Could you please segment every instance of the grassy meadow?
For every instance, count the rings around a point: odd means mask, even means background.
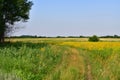
[[[102,38],[100,42],[90,42],[86,41],[89,39],[85,38],[17,38],[9,40],[12,42],[8,43],[0,44],[0,80],[120,80],[120,39],[108,39]]]

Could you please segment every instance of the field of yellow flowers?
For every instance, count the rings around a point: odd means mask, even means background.
[[[78,54],[81,54],[82,55],[85,61],[88,61],[84,63],[88,64],[85,66],[89,65],[91,73],[92,79],[95,80],[119,80],[120,78],[119,73],[120,75],[120,62],[119,64],[120,60],[120,42],[64,42],[59,45],[63,45],[77,48],[78,49],[82,52]]]
[[[69,42],[64,42],[59,45],[68,45],[69,46],[81,48],[91,50],[98,50],[111,49],[120,49],[120,42],[72,42],[74,41],[71,42],[67,41]]]
[[[120,80],[120,41],[118,41],[114,39],[114,41],[108,40],[106,39],[100,42],[88,42],[87,39],[82,39],[62,38],[63,39],[57,38],[46,38],[40,39],[42,38],[36,39],[37,38],[32,39],[28,38],[30,39],[15,39],[11,40],[11,43],[8,43],[0,44],[0,80]]]

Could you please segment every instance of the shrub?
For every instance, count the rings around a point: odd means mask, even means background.
[[[89,37],[89,41],[94,42],[98,42],[99,40],[99,38],[95,35],[91,36],[93,37]]]

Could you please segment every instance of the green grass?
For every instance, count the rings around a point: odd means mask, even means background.
[[[6,74],[14,74],[13,76],[17,76],[21,78],[21,80],[42,80],[42,78],[43,78],[48,74],[50,74],[50,71],[55,68],[53,67],[58,64],[59,63],[60,63],[62,55],[62,51],[57,50],[53,50],[54,46],[52,46],[49,44],[43,44],[45,43],[40,44],[24,43],[14,43],[10,44],[3,44],[7,46],[7,47],[4,46],[3,48],[1,45],[0,52],[0,61],[1,79],[4,78],[5,78]],[[10,76],[9,75],[6,77],[10,78]],[[44,50],[40,49],[43,48]],[[21,45],[18,45],[19,44]],[[12,77],[11,78],[12,80]]]
[[[89,56],[91,60],[92,72],[94,80],[120,80],[119,73],[120,75],[120,63],[119,65],[120,57],[120,49],[118,50],[105,49],[100,51],[99,50],[95,50],[90,52]]]
[[[36,43],[33,39],[33,42],[28,42],[24,41],[20,42],[16,42],[0,44],[0,80],[120,80],[120,75],[119,77],[120,71],[120,63],[119,65],[120,59],[120,48],[115,49],[111,49],[97,50],[90,50],[79,48],[72,47],[67,45],[61,45],[57,44],[60,43],[64,41],[64,40],[59,41],[51,40],[41,40],[39,43],[39,39]]]

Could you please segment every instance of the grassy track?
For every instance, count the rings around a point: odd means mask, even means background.
[[[120,63],[119,65],[120,59],[120,42],[96,42],[98,43],[90,42],[86,42],[88,41],[83,42],[76,39],[50,39],[35,39],[22,39],[18,40],[14,39],[12,43],[2,44],[0,44],[0,80],[120,80],[119,73],[120,75]],[[17,42],[17,41],[21,41],[22,42]]]

